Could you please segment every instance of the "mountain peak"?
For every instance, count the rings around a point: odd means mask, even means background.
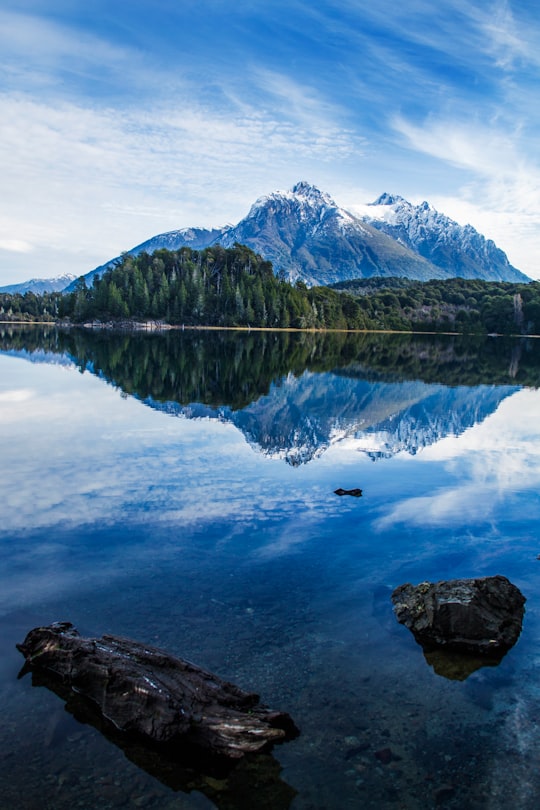
[[[320,189],[306,181],[303,180],[296,183],[291,189],[291,193],[297,196],[305,197],[314,199],[323,198],[327,198],[330,196],[326,193],[321,191]]]
[[[319,188],[303,180],[298,182],[287,192],[276,192],[269,197],[271,198],[280,197],[286,199],[297,201],[301,203],[316,207],[320,206],[337,208],[337,205],[329,194],[320,190]]]
[[[390,194],[384,191],[374,202],[368,204],[372,206],[385,205],[394,205],[397,203],[408,203],[402,196]]]
[[[505,254],[492,242],[481,235],[471,225],[461,226],[444,214],[440,213],[426,200],[416,206],[401,197],[384,193],[375,202],[370,204],[374,211],[366,211],[364,221],[398,241],[452,277],[458,277],[521,282],[530,280],[523,273],[511,266]]]
[[[320,190],[320,189],[306,181],[300,181],[294,185],[290,192],[291,195],[313,206],[322,206],[326,207],[337,208],[337,205],[329,194]]]

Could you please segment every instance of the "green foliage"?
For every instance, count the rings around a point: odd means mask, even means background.
[[[335,284],[332,288],[355,296],[370,319],[376,322],[378,328],[416,331],[453,332],[477,334],[540,334],[540,282],[525,283],[491,282],[458,278],[421,282],[400,278],[378,278],[374,279],[361,279]]]
[[[217,408],[224,406],[239,409],[269,392],[270,388],[290,374],[300,376],[306,370],[319,373],[331,371],[345,376],[373,381],[417,380],[448,385],[517,385],[540,386],[540,353],[537,339],[480,336],[327,332],[285,332],[253,331],[240,334],[223,330],[171,330],[157,331],[83,329],[75,327],[64,328],[51,325],[9,325],[0,325],[0,351],[17,351],[58,354],[69,359],[83,371],[90,370],[127,394],[136,396],[145,401],[174,402],[187,405],[198,402]]]
[[[245,246],[237,244],[231,250],[216,246],[197,251],[185,247],[177,251],[159,250],[151,255],[143,253],[136,257],[124,255],[116,267],[109,270],[89,288],[81,280],[74,292],[67,297],[62,313],[78,324],[88,320],[115,321],[129,319],[164,321],[172,324],[218,326],[317,328],[368,328],[369,324],[358,302],[353,297],[325,288],[310,290],[302,282],[292,286],[280,276],[276,277],[271,264]]]
[[[41,296],[0,294],[0,321],[54,321],[66,319],[74,323],[86,322],[157,321],[178,325],[193,326],[453,332],[475,334],[540,334],[540,283],[490,282],[458,278],[423,282],[400,278],[375,277],[344,282],[328,287],[308,288],[302,281],[290,285],[281,274],[275,275],[271,264],[245,246],[237,244],[231,249],[215,246],[198,251],[185,247],[177,251],[159,250],[151,255],[143,253],[136,257],[126,254],[100,278],[95,278],[90,288],[81,276],[71,294],[51,293]]]
[[[0,321],[32,321],[55,322],[60,316],[62,294],[57,292],[44,294],[40,296],[28,291],[25,295],[0,293]]]

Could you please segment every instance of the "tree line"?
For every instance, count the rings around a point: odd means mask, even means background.
[[[374,327],[379,329],[468,333],[475,334],[540,334],[540,282],[518,283],[456,278],[418,282],[404,278],[376,278],[339,282],[332,288],[351,294],[364,301],[363,311]]]
[[[82,278],[74,291],[60,301],[59,315],[77,323],[93,320],[149,319],[174,324],[232,327],[323,328],[362,329],[369,327],[360,305],[353,296],[322,287],[310,290],[301,282],[295,285],[289,284],[281,274],[275,275],[271,264],[245,246],[237,245],[229,250],[216,245],[199,251],[184,247],[177,251],[159,250],[152,254],[143,253],[135,257],[125,254],[117,266],[108,270],[89,287]]]
[[[184,247],[177,251],[159,250],[152,254],[124,255],[118,263],[88,285],[82,276],[71,293],[0,295],[0,321],[67,321],[72,323],[153,320],[177,325],[196,326],[371,330],[425,331],[483,334],[540,334],[540,283],[490,282],[457,278],[422,282],[399,278],[372,278],[341,282],[331,287],[307,287],[303,282],[289,283],[281,273],[275,274],[271,263],[244,246],[238,244],[229,249],[215,246],[199,251]]]

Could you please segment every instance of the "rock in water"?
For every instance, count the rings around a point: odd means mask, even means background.
[[[520,590],[504,576],[497,575],[490,577],[441,581],[436,583],[424,582],[416,586],[407,583],[396,588],[392,594],[395,615],[413,634],[416,640],[425,650],[442,649],[453,650],[495,657],[504,655],[516,642],[521,632],[525,600]]]
[[[236,759],[247,753],[267,750],[274,744],[295,737],[299,732],[286,712],[273,711],[260,704],[258,695],[247,692],[190,663],[156,648],[111,635],[104,635],[101,639],[82,638],[70,623],[64,622],[31,630],[22,644],[16,646],[26,658],[26,669],[43,671],[59,678],[74,691],[90,700],[97,706],[104,717],[122,731],[139,734],[161,744],[179,739],[221,756]]]

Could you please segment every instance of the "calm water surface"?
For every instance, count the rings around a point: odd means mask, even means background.
[[[0,439],[2,496],[0,592],[0,807],[5,808],[262,808],[304,810],[355,808],[536,808],[540,789],[540,536],[540,342],[392,336],[237,335],[233,333],[95,334],[0,327]],[[17,676],[23,660],[15,647],[32,627],[57,620],[71,620],[83,635],[119,634],[162,647],[260,694],[264,703],[291,713],[302,735],[220,779],[124,750],[91,725],[78,722],[54,693]],[[506,574],[528,597],[521,639],[497,667],[480,668],[463,681],[437,675],[410,634],[393,617],[389,594],[402,582],[493,574]],[[337,487],[364,489],[360,499],[335,496]]]

